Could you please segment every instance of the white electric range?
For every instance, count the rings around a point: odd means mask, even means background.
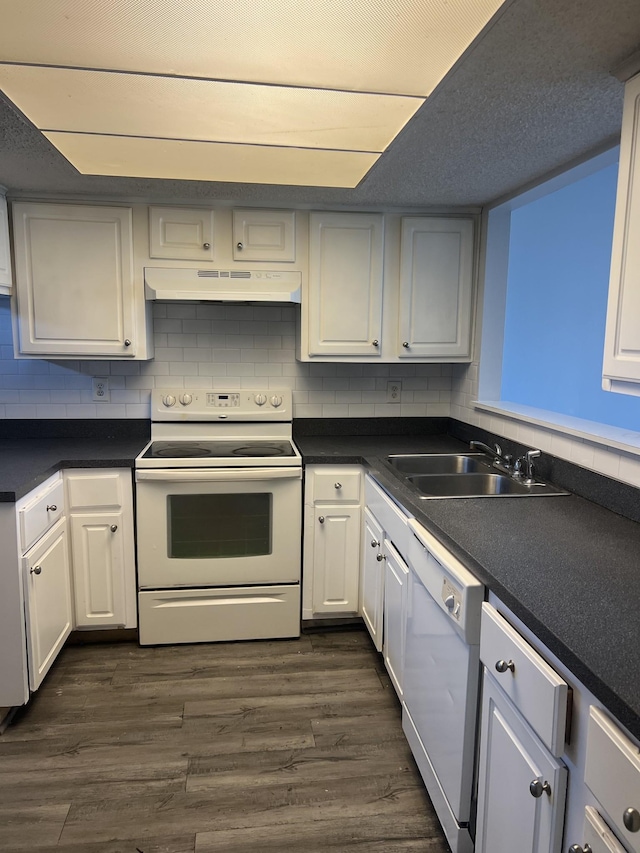
[[[302,461],[292,439],[292,395],[289,389],[241,389],[229,391],[173,389],[152,391],[151,441],[135,461],[140,643],[144,645],[299,636],[300,610]]]

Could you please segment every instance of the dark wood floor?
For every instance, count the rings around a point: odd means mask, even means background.
[[[410,851],[445,853],[448,849],[401,731],[399,702],[366,633],[361,630],[307,634],[299,640],[145,648],[129,643],[66,647],[33,700],[0,738],[0,848],[4,853],[56,851],[60,853],[286,853],[404,853]]]

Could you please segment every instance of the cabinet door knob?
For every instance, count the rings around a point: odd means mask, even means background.
[[[584,847],[578,844],[574,844],[569,848],[568,853],[592,853],[592,848],[588,843],[584,845]]]
[[[324,524],[325,520],[325,518],[324,516],[320,516],[318,519],[318,520],[320,524]]]
[[[132,342],[131,341],[130,339],[125,339],[124,342],[124,346],[126,347],[130,347]]]
[[[236,248],[240,251],[242,251],[244,247],[242,242],[238,242],[236,246]]]
[[[640,831],[640,813],[636,808],[630,807],[623,812],[623,821],[624,825],[628,831],[634,833]]]
[[[114,533],[117,531],[118,527],[116,524],[112,524],[110,527],[111,532]]]
[[[385,555],[380,553],[380,554],[377,555],[376,558],[378,562],[382,561],[385,559]]]
[[[380,542],[374,539],[372,539],[370,544],[372,548],[376,548],[380,546]]]
[[[47,505],[46,507],[46,511],[50,511],[55,512],[57,511],[57,505],[53,504],[51,505]]]
[[[33,566],[35,567],[30,568],[30,573],[33,574],[40,575],[42,571],[42,567],[39,565]]]
[[[530,784],[529,788],[531,795],[535,798],[540,798],[544,792],[549,796],[551,796],[551,787],[547,781],[542,782],[538,779],[534,779]]]
[[[336,482],[334,485],[334,486],[336,490],[340,490],[342,488],[342,484],[340,482]]]
[[[211,246],[212,245],[208,242],[204,242],[203,245],[203,249],[205,250],[209,250]]]
[[[403,347],[405,348],[409,348],[409,346],[410,346],[408,341],[404,341],[402,344]]]
[[[495,665],[496,672],[503,673],[509,670],[513,673],[515,670],[515,663],[511,660],[507,661],[503,660],[498,660]]]
[[[372,346],[377,348],[379,345],[379,341],[380,340],[376,339],[372,341]]]

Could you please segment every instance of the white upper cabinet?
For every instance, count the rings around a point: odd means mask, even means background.
[[[149,210],[149,258],[164,259],[202,261],[210,262],[214,260],[214,210],[203,208],[172,208],[151,206]]]
[[[617,193],[603,367],[603,389],[640,396],[640,75],[636,75],[626,84],[623,116]]]
[[[0,186],[0,295],[8,295],[11,291],[12,280],[8,220],[7,206],[4,188]]]
[[[151,356],[142,280],[134,271],[132,213],[131,208],[49,203],[14,203],[13,209],[15,264],[16,273],[14,314],[18,333],[15,341],[16,357],[68,357],[145,359]]]
[[[467,219],[424,217],[402,218],[399,308],[399,339],[398,356],[404,358],[469,360],[471,353],[472,288],[473,278],[473,222]]]
[[[310,214],[309,255],[309,277],[308,290],[303,305],[302,351],[312,357],[335,356],[357,356],[358,360],[379,359],[381,351],[384,231],[383,215],[360,213],[328,213]]]
[[[309,251],[309,282],[303,299],[299,358],[304,361],[399,362],[403,360],[461,362],[471,359],[473,295],[474,224],[471,218],[421,216],[402,218],[396,214],[334,213],[311,213],[310,218]]]
[[[233,213],[233,259],[238,261],[275,262],[294,262],[296,258],[295,223],[295,212],[286,210],[236,209]]]

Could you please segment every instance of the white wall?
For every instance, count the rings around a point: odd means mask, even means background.
[[[154,303],[155,358],[148,362],[124,362],[14,360],[8,299],[0,299],[0,418],[149,418],[150,389],[171,387],[222,388],[261,386],[290,387],[294,393],[294,417],[449,416],[452,365],[310,364],[295,361],[295,306],[212,305],[171,303]],[[91,400],[91,376],[109,376],[111,402],[96,403]],[[386,404],[386,385],[389,378],[402,380],[401,404]]]

